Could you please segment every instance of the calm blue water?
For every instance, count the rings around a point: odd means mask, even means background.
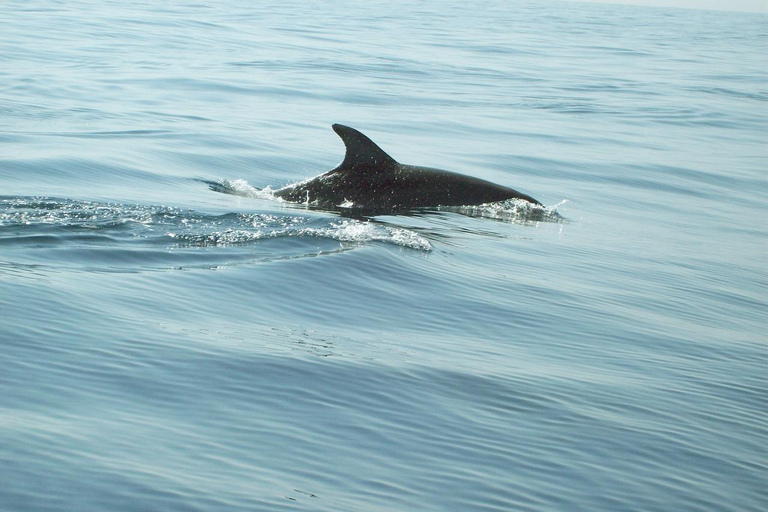
[[[103,2],[5,1],[0,8],[0,509],[10,511],[273,511],[597,511],[764,511],[768,505],[768,228],[764,219],[768,205],[768,17],[752,14],[535,1],[425,2]],[[511,204],[356,220],[248,193],[255,187],[278,187],[332,169],[345,150],[329,126],[336,121],[361,129],[400,162],[450,169],[513,187],[544,202],[552,213],[537,221]],[[236,189],[248,197],[216,193],[203,179]]]

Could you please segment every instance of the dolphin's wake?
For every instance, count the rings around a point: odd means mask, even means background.
[[[316,256],[352,250],[374,243],[428,252],[432,250],[432,245],[426,237],[412,229],[353,219],[302,214],[298,212],[272,213],[208,213],[168,206],[96,202],[47,197],[0,196],[0,246],[20,254],[32,265],[43,249],[60,252],[59,264],[66,265],[88,263],[90,269],[105,271],[115,268],[118,261],[121,271],[210,268]]]

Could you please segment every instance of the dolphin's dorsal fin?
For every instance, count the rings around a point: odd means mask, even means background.
[[[334,130],[340,137],[344,143],[346,148],[346,153],[343,162],[332,172],[352,170],[359,171],[372,171],[387,170],[392,168],[397,165],[397,162],[366,136],[360,132],[350,127],[339,124],[332,124]]]

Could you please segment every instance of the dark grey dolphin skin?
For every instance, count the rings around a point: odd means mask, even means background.
[[[274,194],[284,200],[308,204],[335,211],[347,207],[369,212],[391,211],[406,211],[419,208],[443,206],[467,206],[513,199],[521,199],[536,205],[542,205],[536,199],[510,188],[477,178],[438,169],[401,164],[392,158],[361,132],[341,124],[333,124],[333,129],[340,136],[346,147],[346,154],[342,163],[334,169],[319,176],[278,189]]]

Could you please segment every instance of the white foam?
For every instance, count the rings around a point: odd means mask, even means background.
[[[503,201],[470,206],[450,207],[441,207],[440,210],[447,211],[452,211],[474,217],[480,217],[522,223],[542,221],[553,222],[562,222],[565,220],[557,211],[557,207],[568,201],[566,199],[554,206],[550,207],[539,205],[520,199],[510,199]]]
[[[406,229],[386,227],[369,221],[347,220],[334,221],[323,227],[301,227],[302,222],[307,219],[293,219],[272,218],[270,222],[263,219],[257,221],[245,217],[240,219],[247,228],[243,229],[235,227],[230,229],[205,232],[205,226],[196,226],[199,232],[168,232],[166,235],[185,245],[204,247],[214,246],[219,247],[247,244],[266,239],[314,237],[335,240],[341,242],[361,245],[373,242],[381,242],[423,251],[432,251],[432,246],[428,240],[415,232]]]
[[[386,227],[375,223],[352,220],[344,220],[332,223],[329,227],[317,228],[306,228],[298,232],[303,235],[324,237],[346,242],[360,243],[377,242],[382,242],[423,251],[431,251],[432,247],[429,241],[417,233],[406,229]]]
[[[265,199],[275,199],[274,190],[269,187],[263,189],[259,189],[250,185],[246,180],[242,179],[229,180],[227,179],[217,179],[208,182],[212,189],[221,193],[245,197]]]

